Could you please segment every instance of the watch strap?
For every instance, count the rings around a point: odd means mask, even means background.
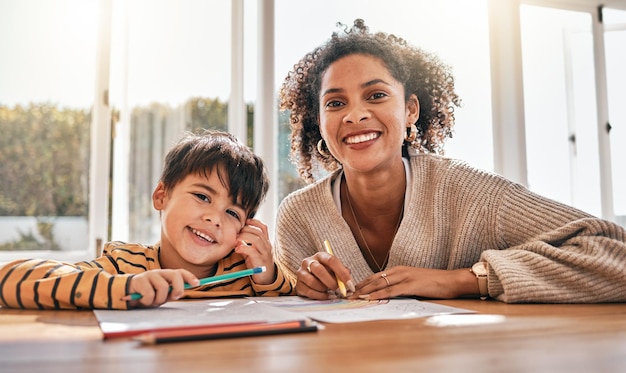
[[[480,298],[483,300],[487,298],[489,294],[488,291],[488,279],[487,275],[488,271],[487,262],[478,262],[472,267],[481,266],[483,267],[476,270],[470,267],[470,271],[476,276],[478,283]]]
[[[477,276],[479,288],[480,298],[484,301],[488,296],[489,295],[488,291],[487,276],[485,275],[480,275],[482,276]]]

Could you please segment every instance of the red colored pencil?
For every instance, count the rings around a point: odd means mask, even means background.
[[[168,330],[154,331],[138,335],[134,339],[146,344],[153,344],[202,340],[265,335],[295,333],[313,331],[317,330],[317,324],[304,320],[291,321],[271,323],[255,323],[236,325],[218,325],[175,330]]]

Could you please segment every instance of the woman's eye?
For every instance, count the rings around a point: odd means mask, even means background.
[[[203,194],[198,193],[194,193],[195,196],[199,199],[206,202],[210,202],[210,198],[207,196]]]
[[[336,101],[336,100],[334,101],[329,101],[326,105],[326,107],[334,108],[335,107],[339,107],[343,105],[344,104],[340,101]]]
[[[385,93],[381,92],[376,92],[370,96],[370,99],[378,99],[383,98],[387,96]]]

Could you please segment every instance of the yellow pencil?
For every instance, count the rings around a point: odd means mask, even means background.
[[[347,295],[345,284],[336,276],[337,281],[339,289],[343,297],[346,297]],[[325,251],[331,255],[334,255],[332,249],[328,240],[324,240]]]

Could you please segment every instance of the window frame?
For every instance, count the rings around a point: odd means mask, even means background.
[[[608,97],[606,67],[604,44],[604,29],[600,13],[604,3],[596,0],[535,0],[507,1],[489,0],[490,25],[492,56],[492,88],[495,172],[527,186],[526,148],[522,75],[520,17],[520,4],[585,12],[591,14],[594,52],[597,116],[597,125],[599,157],[601,201],[601,217],[608,220],[615,220],[613,201],[610,140],[606,125],[609,121],[608,110]],[[626,10],[626,1],[620,0],[611,3],[610,8]]]
[[[604,48],[604,28],[597,14],[602,4],[599,0],[526,0],[514,1],[488,0],[491,56],[491,73],[494,170],[505,177],[527,186],[526,150],[521,53],[520,4],[575,10],[592,14],[597,97],[602,205],[602,217],[610,220],[614,219],[612,197],[610,140],[605,128],[608,118],[608,103]],[[92,121],[90,179],[88,249],[79,252],[21,251],[0,253],[0,262],[31,256],[43,256],[61,260],[77,261],[98,256],[101,244],[109,240],[110,223],[109,218],[111,188],[110,184],[111,154],[111,109],[108,102],[112,7],[112,0],[99,0],[99,16],[95,98]],[[278,135],[276,100],[277,88],[274,81],[274,38],[275,0],[257,1],[257,36],[256,93],[254,127],[254,151],[264,159],[267,165],[272,185],[278,185]],[[231,56],[232,60],[231,95],[229,102],[229,131],[247,143],[246,108],[244,97],[244,0],[232,0]],[[272,241],[278,202],[277,188],[270,188],[269,195],[256,216],[268,225]],[[626,0],[611,2],[610,8],[626,10]]]
[[[608,134],[604,129],[608,119],[608,104],[604,49],[604,30],[598,16],[602,2],[595,0],[528,0],[514,1],[488,0],[491,55],[492,107],[494,166],[495,172],[527,186],[526,145],[524,119],[520,21],[520,4],[557,8],[587,12],[592,14],[598,114],[598,123],[602,201],[602,217],[610,220],[614,219],[612,197],[610,145]],[[96,103],[98,116],[94,116],[92,155],[94,159],[92,166],[92,191],[90,198],[90,253],[99,252],[96,243],[101,236],[105,242],[109,225],[108,217],[109,173],[102,170],[110,170],[109,154],[111,150],[107,135],[111,133],[110,122],[110,110],[106,99],[108,90],[108,73],[111,14],[111,0],[101,0],[100,41],[97,74],[98,84],[96,97],[102,97]],[[275,0],[265,0],[257,3],[257,51],[256,78],[257,86],[253,137],[254,151],[265,160],[272,185],[278,185],[277,135],[276,88],[274,81],[274,44]],[[244,37],[244,0],[233,0],[231,37],[233,43],[231,53],[233,67],[231,79],[231,96],[229,100],[229,131],[247,143],[246,112],[243,83]],[[278,203],[277,188],[271,188],[256,217],[267,223],[272,237]],[[626,10],[626,0],[620,0],[611,4],[612,8]]]

